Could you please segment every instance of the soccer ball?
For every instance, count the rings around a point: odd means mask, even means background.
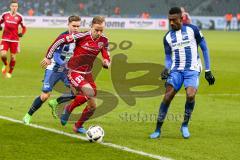
[[[97,126],[90,126],[86,133],[86,135],[87,139],[91,142],[95,142],[99,143],[103,141],[104,134],[104,130],[99,126],[95,125]]]

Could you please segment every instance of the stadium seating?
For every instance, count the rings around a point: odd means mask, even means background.
[[[185,0],[132,0],[131,1],[125,0],[118,1],[118,0],[67,0],[51,0],[53,1],[45,0],[19,0],[20,5],[19,12],[24,15],[28,15],[28,10],[33,9],[35,13],[33,14],[39,16],[45,15],[50,16],[58,16],[75,14],[79,14],[82,16],[103,15],[107,16],[112,17],[116,16],[114,13],[114,8],[119,6],[120,10],[120,14],[118,16],[123,17],[140,17],[142,12],[148,12],[152,18],[157,18],[165,16],[169,8],[175,6],[181,6],[185,7],[190,14],[196,16],[200,15],[205,16],[205,15],[212,16],[224,16],[227,12],[231,12],[234,14],[240,12],[240,0],[208,0],[204,1],[200,0],[189,1]],[[1,0],[0,3],[0,13],[8,10],[9,0]]]

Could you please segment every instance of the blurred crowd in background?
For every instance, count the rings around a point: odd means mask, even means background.
[[[190,0],[150,0],[115,0],[19,0],[19,12],[24,15],[35,16],[66,16],[74,14],[78,14],[84,16],[103,15],[109,17],[130,17],[134,18],[138,17],[147,18],[157,18],[166,17],[166,12],[167,14],[169,8],[175,6],[183,6],[191,15],[196,16],[224,16],[227,12],[236,15],[240,12],[240,0]],[[9,4],[10,0],[0,0],[0,13],[4,12],[9,10]]]

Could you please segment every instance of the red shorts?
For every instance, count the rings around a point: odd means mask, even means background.
[[[10,48],[10,52],[14,54],[21,52],[20,51],[20,49],[19,42],[13,42],[5,41],[1,41],[0,48],[0,50],[4,50],[8,51]]]
[[[68,77],[70,82],[73,87],[79,91],[81,91],[82,86],[84,86],[86,84],[90,84],[93,89],[94,89],[95,95],[95,97],[97,93],[96,86],[96,85],[94,81],[91,73],[87,74],[82,74],[77,72],[71,71],[68,73]]]

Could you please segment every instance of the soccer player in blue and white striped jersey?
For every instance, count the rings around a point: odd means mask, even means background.
[[[172,100],[183,84],[185,88],[187,97],[186,100],[185,109],[184,120],[181,127],[181,133],[184,138],[189,138],[190,134],[188,128],[188,123],[194,108],[195,102],[195,95],[196,95],[199,83],[199,77],[201,70],[201,64],[198,52],[198,46],[200,46],[203,54],[205,65],[205,77],[209,84],[210,85],[214,85],[215,79],[210,70],[210,60],[207,46],[204,38],[200,30],[195,26],[190,24],[182,25],[182,16],[181,9],[177,7],[172,7],[169,11],[168,17],[171,29],[164,37],[165,58],[165,68],[161,75],[162,79],[166,79],[166,91],[162,102],[160,106],[156,129],[150,136],[150,138],[156,138],[160,137],[161,133],[161,129],[162,125],[167,113],[170,104]]]
[[[34,99],[34,100],[28,111],[23,118],[23,122],[26,124],[29,124],[33,115],[43,104],[49,98],[52,91],[55,85],[60,81],[62,81],[66,87],[70,87],[70,84],[67,77],[67,71],[66,64],[72,55],[75,48],[75,42],[68,44],[62,44],[57,48],[53,51],[53,58],[49,60],[51,62],[46,68],[44,76],[42,91],[42,93]],[[58,37],[71,34],[78,33],[80,28],[80,24],[81,18],[78,16],[73,15],[68,18],[68,31],[61,33]],[[56,105],[60,104],[75,98],[75,96],[71,94],[65,94],[55,99],[57,100],[53,100],[49,101],[49,105],[52,109],[52,113],[56,118]]]

